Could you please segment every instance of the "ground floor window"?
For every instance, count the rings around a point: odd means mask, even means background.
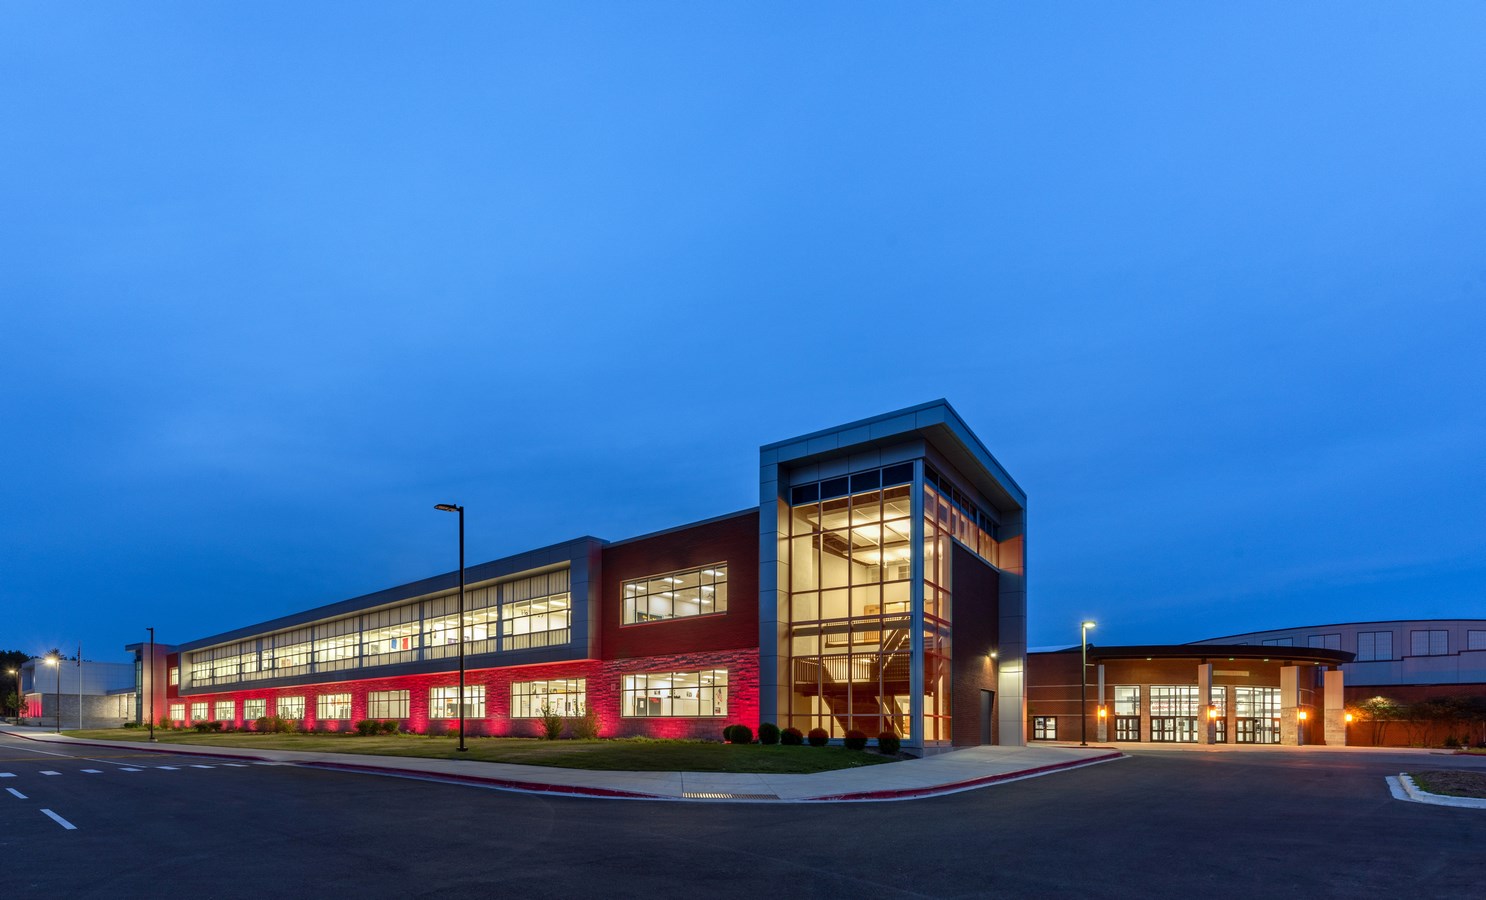
[[[1237,686],[1235,690],[1236,743],[1279,744],[1280,688]]]
[[[1049,716],[1033,716],[1033,739],[1038,740],[1057,740],[1057,721],[1055,717]]]
[[[535,718],[540,716],[544,707],[562,716],[582,716],[586,708],[586,679],[563,679],[542,681],[516,682],[511,685],[511,718]]]
[[[1137,742],[1141,741],[1140,726],[1140,716],[1115,716],[1115,740],[1121,742]]]
[[[458,686],[432,687],[430,691],[429,713],[431,718],[458,718],[460,714],[458,698]],[[464,696],[464,714],[466,718],[483,718],[486,714],[486,694],[484,685],[466,685]]]
[[[249,721],[252,721],[266,716],[266,700],[261,698],[244,700],[244,718]]]
[[[347,693],[321,695],[317,699],[317,720],[351,720],[351,695]]]
[[[298,720],[304,718],[305,712],[305,698],[301,696],[284,696],[276,699],[276,715],[281,718]]]
[[[208,703],[204,702],[196,702],[191,704],[191,722],[206,721],[208,716]]]
[[[218,701],[214,704],[213,715],[214,719],[220,721],[229,721],[235,719],[235,705],[234,701],[229,700],[227,701]]]
[[[627,717],[714,717],[727,715],[728,671],[723,669],[694,672],[649,673],[623,676],[621,714]]]
[[[368,692],[368,717],[375,719],[404,719],[409,717],[410,692],[406,690],[388,691]]]
[[[181,703],[169,704],[168,713],[170,720],[177,722],[185,721],[185,705]]]
[[[1197,739],[1197,717],[1157,717],[1153,716],[1150,721],[1151,725],[1150,741],[1155,742],[1186,742],[1195,743]]]

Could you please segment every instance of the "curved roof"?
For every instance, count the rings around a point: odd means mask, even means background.
[[[1196,644],[1104,646],[1090,644],[1088,651],[1091,659],[1207,659],[1214,658],[1296,662],[1335,665],[1351,662],[1355,656],[1353,652],[1306,647],[1253,645]]]

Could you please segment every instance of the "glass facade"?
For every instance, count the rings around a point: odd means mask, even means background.
[[[1281,696],[1279,688],[1265,687],[1236,686],[1234,690],[1235,696],[1236,743],[1279,744],[1280,726]]]
[[[790,509],[788,643],[790,691],[787,724],[805,731],[818,727],[839,738],[852,728],[873,736],[884,730],[910,737],[912,642],[912,466],[904,466],[909,482],[883,487],[880,473],[872,480],[854,476],[862,490],[852,492],[847,478],[822,482],[815,492],[793,491],[797,501]],[[936,666],[947,659],[947,635],[941,656],[936,650]]]
[[[685,617],[708,615],[727,612],[727,568],[725,562],[694,569],[651,576],[622,583],[623,603],[622,623],[627,625]]]
[[[410,694],[409,690],[397,690],[393,691],[374,691],[368,693],[368,706],[367,717],[375,719],[404,719],[409,718]]]
[[[187,653],[185,664],[188,687],[231,686],[266,679],[371,668],[386,665],[457,656],[459,639],[458,594],[450,594]],[[571,641],[570,571],[562,570],[465,590],[465,654],[474,655],[566,644]],[[171,668],[172,685],[180,681],[177,669]]]

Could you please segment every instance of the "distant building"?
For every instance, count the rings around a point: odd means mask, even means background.
[[[133,645],[145,707],[178,723],[213,720],[244,727],[269,714],[294,719],[303,727],[345,730],[360,718],[393,719],[418,732],[452,730],[462,705],[474,733],[535,735],[544,708],[575,718],[592,712],[602,734],[719,738],[724,724],[772,722],[831,734],[894,732],[910,752],[927,753],[957,745],[1024,741],[1025,495],[946,401],[941,400],[760,447],[758,504],[728,515],[616,542],[587,536],[468,567],[464,622],[458,615],[457,573],[448,573],[181,644],[151,670],[145,645]],[[462,699],[455,676],[461,639],[468,671]],[[511,514],[473,509],[470,516]]]
[[[60,727],[64,729],[105,727],[116,727],[134,719],[135,689],[134,664],[118,663],[63,659],[52,665],[45,657],[33,657],[20,666],[21,693],[23,700],[22,725],[57,726],[60,709]]]

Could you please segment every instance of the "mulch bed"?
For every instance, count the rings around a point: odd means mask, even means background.
[[[1427,792],[1446,795],[1486,799],[1486,773],[1460,770],[1435,770],[1410,773],[1418,787]]]

